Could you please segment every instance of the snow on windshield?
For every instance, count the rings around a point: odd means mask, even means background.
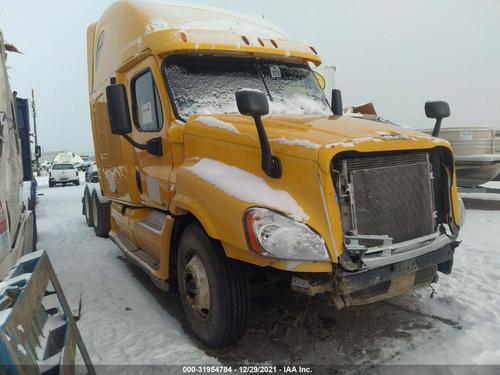
[[[213,114],[238,113],[235,97],[235,92],[240,89],[256,89],[268,94],[271,114],[292,114],[331,115],[328,103],[315,77],[307,65],[300,65],[287,63],[257,62],[251,59],[195,57],[174,59],[166,64],[166,73],[178,114],[180,118],[185,119],[195,114]]]

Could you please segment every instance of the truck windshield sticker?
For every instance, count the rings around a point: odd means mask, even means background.
[[[281,78],[282,76],[281,74],[281,70],[279,66],[277,65],[269,65],[271,76],[271,78]]]
[[[141,123],[143,126],[149,124],[153,122],[152,111],[152,106],[151,102],[148,102],[141,105]]]

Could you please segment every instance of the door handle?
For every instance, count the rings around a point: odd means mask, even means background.
[[[135,174],[136,184],[139,191],[142,195],[142,189],[141,176],[139,170],[136,170]]]

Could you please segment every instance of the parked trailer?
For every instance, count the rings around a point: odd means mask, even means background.
[[[6,53],[3,35],[0,30],[0,57],[1,61],[0,74],[0,373],[17,375],[46,374],[75,374],[75,348],[78,347],[88,374],[93,375],[95,372],[59,283],[45,251],[36,252],[36,225],[34,212],[36,204],[36,182],[32,176],[30,147],[28,102],[12,95],[8,80],[5,62]]]
[[[36,203],[35,185],[29,177],[31,163],[27,152],[23,153],[20,141],[20,133],[23,129],[18,126],[16,111],[17,106],[16,99],[12,94],[8,80],[6,65],[6,53],[3,35],[0,30],[0,57],[1,61],[0,72],[0,280],[4,278],[10,269],[22,255],[32,251],[36,246],[36,225],[33,211]],[[23,173],[23,154],[25,158],[24,163],[25,168]],[[29,182],[23,183],[24,178]]]
[[[249,318],[249,282],[267,282],[273,276],[289,282],[292,289],[308,294],[329,293],[338,308],[378,301],[436,281],[438,270],[450,274],[461,221],[452,148],[444,140],[378,120],[342,115],[340,91],[333,90],[331,108],[310,65],[321,66],[321,59],[314,47],[289,39],[283,31],[262,19],[208,8],[123,1],[110,5],[99,21],[89,26],[87,33],[89,100],[99,186],[88,185],[82,202],[88,225],[94,226],[97,235],[110,237],[128,258],[143,269],[157,285],[165,289],[176,283],[189,326],[201,341],[215,348],[232,344],[244,334]],[[436,119],[436,130],[450,111],[446,102],[426,103],[426,115]]]
[[[496,152],[497,143],[496,138],[495,129],[488,127],[456,127],[443,129],[442,128],[440,136],[449,141],[452,146],[455,153],[455,161],[457,172],[457,180],[458,186],[467,188],[474,187],[484,184],[494,179],[500,172],[500,153]],[[429,134],[432,131],[428,130]]]

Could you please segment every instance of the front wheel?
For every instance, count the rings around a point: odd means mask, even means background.
[[[226,257],[220,245],[209,237],[198,225],[190,225],[184,231],[180,241],[177,262],[177,268],[179,291],[183,308],[191,329],[201,341],[213,348],[219,348],[227,346],[237,341],[245,332],[248,319],[248,295],[246,277],[239,264],[235,261]]]

